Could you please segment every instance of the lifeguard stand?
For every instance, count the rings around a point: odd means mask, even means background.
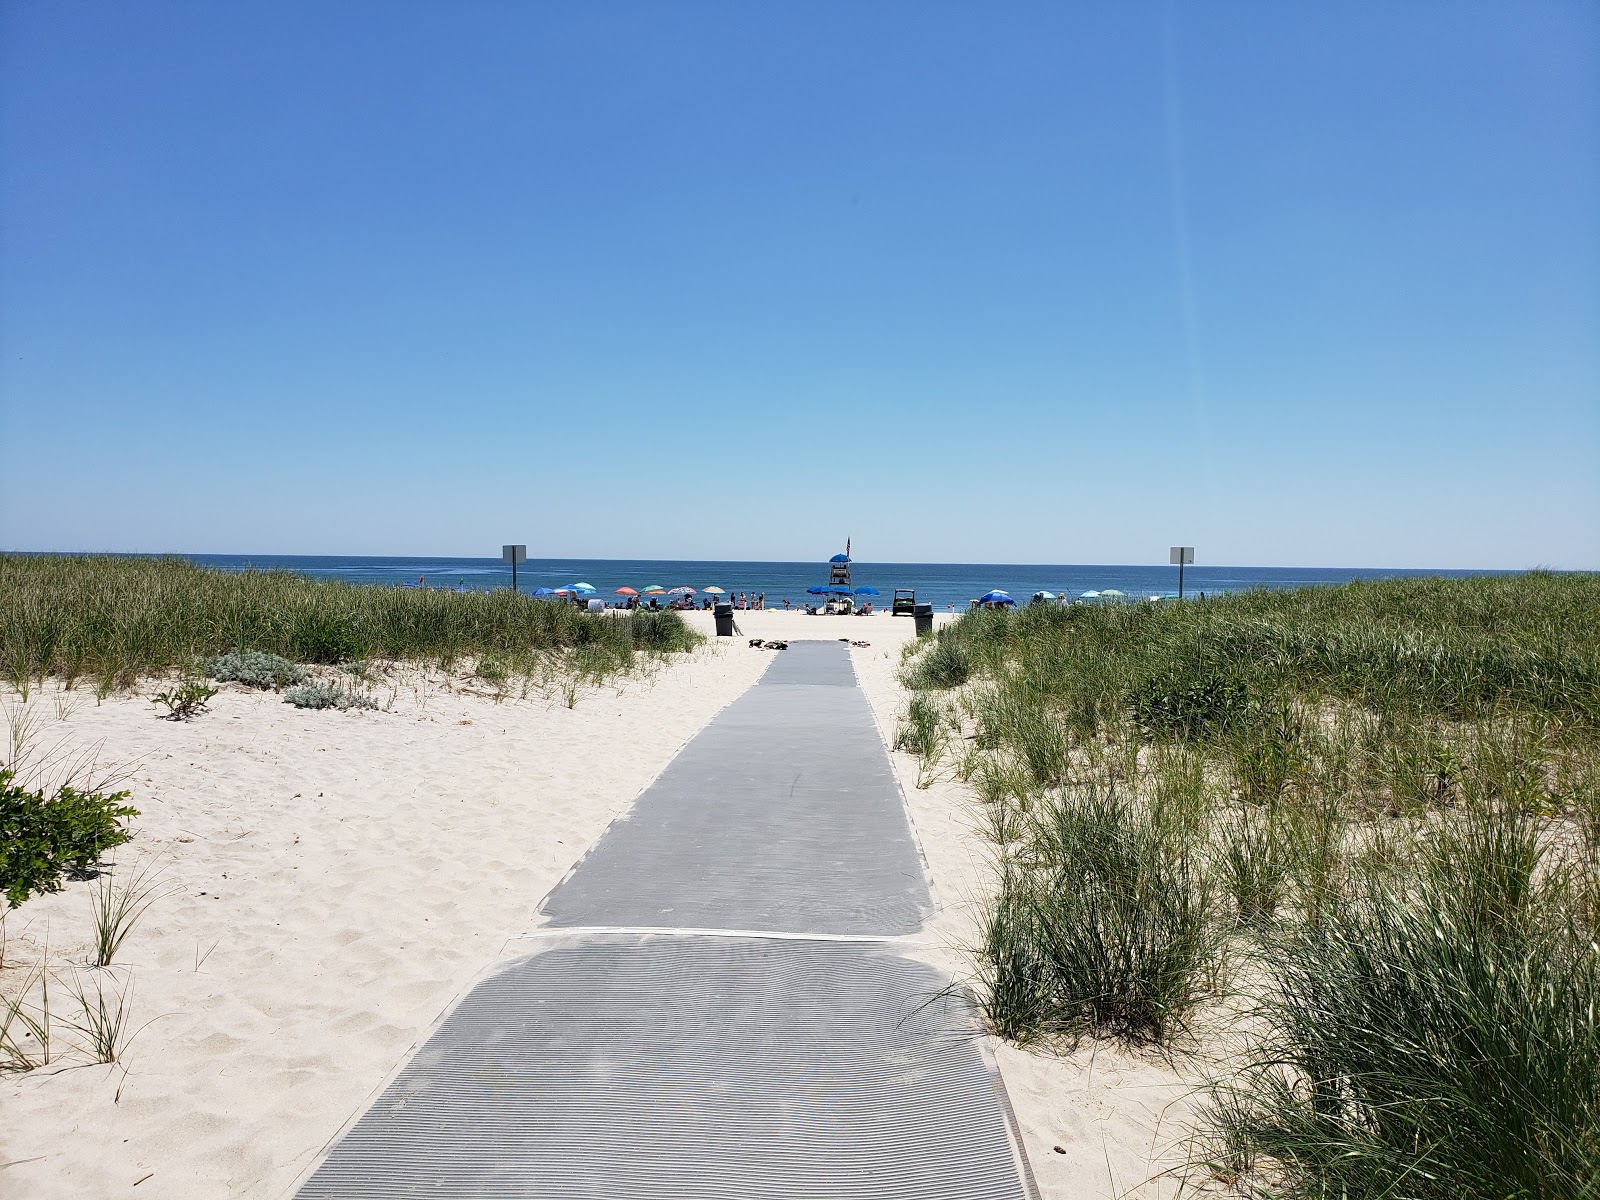
[[[850,572],[850,559],[847,553],[834,555],[829,561],[830,569],[829,582],[830,586],[842,585],[848,587],[852,586]]]

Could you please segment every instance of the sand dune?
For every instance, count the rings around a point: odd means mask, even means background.
[[[273,696],[229,688],[190,724],[162,721],[147,697],[68,696],[75,711],[59,722],[48,690],[29,701],[47,719],[41,737],[102,744],[101,759],[131,766],[137,837],[117,852],[122,867],[158,863],[164,889],[108,973],[83,969],[89,935],[88,883],[27,903],[8,920],[7,963],[20,964],[44,949],[65,978],[107,976],[108,990],[130,984],[134,1024],[144,1024],[119,1066],[79,1066],[71,1032],[57,1028],[57,1064],[0,1080],[0,1190],[14,1198],[118,1196],[139,1182],[139,1197],[281,1196],[471,982],[518,946],[506,941],[527,928],[542,896],[694,733],[759,675],[767,659],[711,646],[648,679],[587,695],[570,711],[558,702],[495,700],[416,679],[402,687],[392,712],[302,712]],[[71,1001],[59,986],[51,998],[59,1017],[70,1017]]]
[[[0,1184],[17,1200],[136,1194],[140,1197],[283,1197],[471,984],[520,948],[541,899],[693,734],[756,679],[772,658],[745,645],[748,637],[868,640],[852,657],[882,732],[890,739],[904,698],[894,678],[913,623],[900,617],[830,618],[772,612],[738,614],[743,637],[710,645],[647,678],[585,694],[571,710],[558,699],[495,699],[487,686],[410,672],[377,689],[391,712],[300,712],[273,696],[227,687],[193,723],[164,722],[145,695],[108,698],[44,689],[28,701],[44,741],[99,747],[100,759],[130,769],[137,837],[117,853],[122,872],[149,862],[160,870],[163,891],[110,971],[86,969],[90,884],[74,883],[11,914],[3,985],[13,988],[46,947],[59,977],[128,989],[137,1036],[117,1066],[86,1066],[58,1021],[55,1064],[0,1080]],[[1045,1197],[1171,1194],[1170,1183],[1135,1186],[1161,1169],[1180,1124],[1167,1110],[1188,1089],[1167,1066],[1106,1049],[1053,1059],[997,1044],[995,1051]],[[988,848],[973,832],[965,789],[947,780],[918,791],[914,759],[893,755],[941,908],[926,932],[927,958],[963,977],[971,973],[977,907],[988,884]],[[52,996],[58,1019],[70,1018],[73,1003],[59,984]],[[710,634],[709,613],[689,618]]]

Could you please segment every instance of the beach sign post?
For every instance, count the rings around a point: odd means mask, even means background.
[[[1170,548],[1170,564],[1179,566],[1179,577],[1178,596],[1181,600],[1183,596],[1183,568],[1185,564],[1192,564],[1194,560],[1194,547],[1178,547]]]
[[[502,560],[512,565],[512,581],[513,593],[517,592],[517,565],[526,561],[526,546],[506,544],[502,549]]]

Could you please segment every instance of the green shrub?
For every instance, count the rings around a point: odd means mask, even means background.
[[[157,693],[151,702],[166,705],[170,719],[185,722],[205,710],[210,699],[217,695],[217,690],[196,681],[190,680],[163,692]]]
[[[330,665],[363,657],[365,648],[348,622],[335,618],[313,617],[303,619],[293,634],[294,657],[301,662]]]
[[[235,650],[211,657],[205,664],[206,674],[218,681],[235,681],[254,688],[275,690],[303,682],[306,676],[304,669],[280,656],[257,650]]]
[[[1145,680],[1134,689],[1130,697],[1130,706],[1136,721],[1150,736],[1158,738],[1199,739],[1223,734],[1250,726],[1261,703],[1246,681],[1234,674],[1218,668],[1193,669],[1185,662]]]
[[[289,689],[284,695],[284,701],[298,708],[319,710],[333,708],[341,710],[358,709],[377,709],[379,705],[369,697],[331,685],[312,683]]]
[[[32,894],[59,891],[63,875],[76,878],[92,873],[104,851],[126,842],[129,835],[122,823],[139,814],[125,803],[130,793],[84,793],[64,786],[53,797],[18,786],[13,771],[0,768],[0,886],[10,907],[18,906]]]

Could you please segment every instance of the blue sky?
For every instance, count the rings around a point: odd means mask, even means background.
[[[514,539],[536,556],[811,559],[844,539],[875,561],[1161,562],[1178,541],[1212,564],[1600,568],[1600,6],[1590,3],[785,3],[51,3],[13,0],[0,14],[0,546],[16,549],[491,555]]]

